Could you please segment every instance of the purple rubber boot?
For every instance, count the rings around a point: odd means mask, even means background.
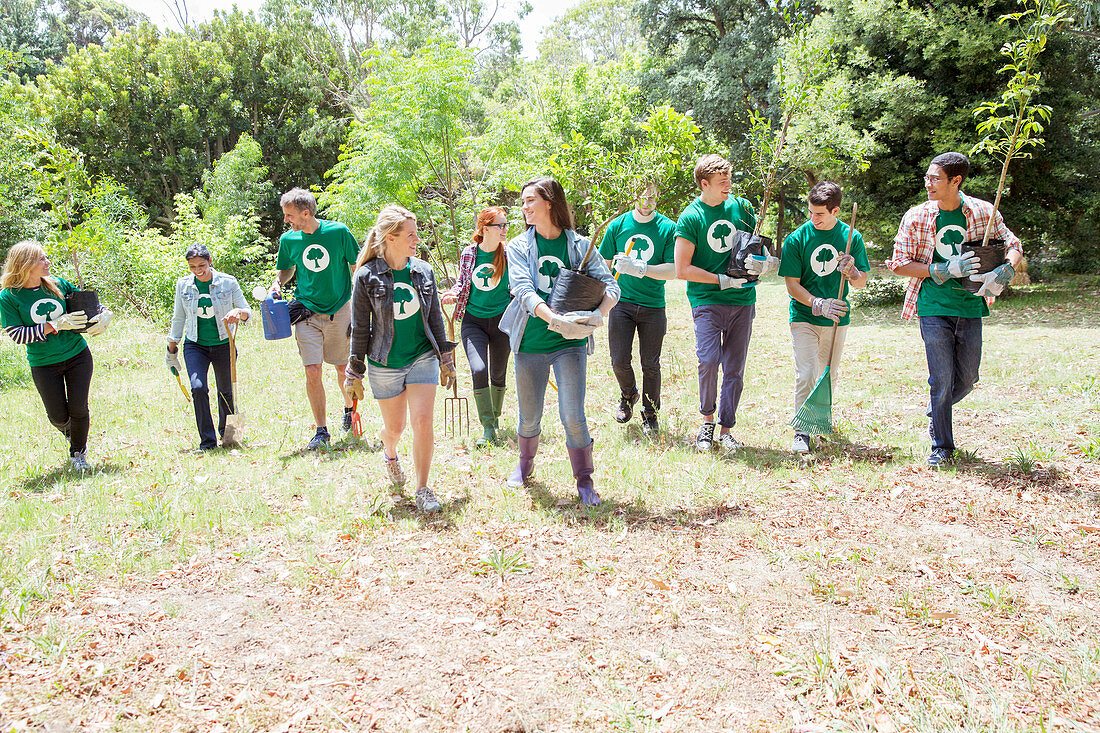
[[[593,445],[591,442],[586,448],[568,448],[568,453],[574,476],[576,480],[578,493],[582,504],[589,506],[598,506],[601,502],[600,498],[594,487],[592,476],[594,470],[593,461]]]
[[[523,487],[534,471],[534,461],[538,448],[540,436],[531,437],[517,436],[519,459],[513,472],[507,480],[507,486],[513,488]]]

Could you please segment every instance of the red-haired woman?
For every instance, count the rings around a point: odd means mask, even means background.
[[[484,435],[477,443],[479,448],[497,442],[498,421],[502,408],[510,347],[508,337],[499,328],[500,319],[511,299],[504,242],[508,226],[504,208],[492,207],[481,211],[477,217],[473,243],[464,249],[460,257],[458,278],[453,288],[441,297],[444,304],[455,303],[455,319],[461,319],[460,337],[472,371],[473,393]]]

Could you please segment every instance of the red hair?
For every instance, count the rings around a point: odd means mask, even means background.
[[[479,246],[483,241],[484,228],[493,223],[496,218],[500,216],[506,217],[506,210],[502,207],[489,207],[481,211],[476,218],[475,231],[471,239]],[[506,269],[506,256],[503,239],[494,254],[493,263],[494,273],[491,281],[494,287],[498,284]]]

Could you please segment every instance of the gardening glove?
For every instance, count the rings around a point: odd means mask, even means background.
[[[108,309],[105,309],[87,322],[91,325],[85,333],[90,336],[96,336],[105,332],[113,318],[113,312]]]
[[[579,318],[579,314],[575,313],[568,313],[563,315],[554,315],[548,325],[548,329],[559,334],[567,339],[576,340],[586,338],[595,331],[596,326],[585,323],[578,322]]]
[[[733,288],[737,289],[744,288],[747,283],[747,280],[743,278],[733,278],[724,274],[718,274],[719,281],[718,284],[721,290]]]
[[[837,269],[849,280],[859,277],[859,271],[855,264],[855,258],[849,254],[841,254],[837,261]]]
[[[347,372],[345,372],[345,385],[348,396],[355,400],[363,400],[365,392],[362,378],[354,378],[347,376]]]
[[[648,265],[647,263],[620,252],[613,259],[613,265],[619,274],[634,277],[641,278],[645,277]]]
[[[983,297],[998,297],[1003,291],[1005,286],[1011,281],[1015,274],[1013,266],[1007,262],[986,273],[970,275],[969,280],[983,283],[976,294]]]
[[[780,266],[780,259],[775,257],[770,256],[751,255],[745,263],[745,269],[751,274],[757,277],[761,277],[773,272],[777,272]]]
[[[178,349],[175,353],[166,350],[165,362],[167,367],[175,373],[183,373],[184,371],[179,358],[179,354]]]
[[[942,285],[949,279],[966,277],[976,272],[979,266],[979,261],[976,255],[972,250],[959,255],[953,255],[943,262],[933,263],[929,266],[929,275],[936,283]]]
[[[604,319],[602,313],[597,309],[592,311],[583,311],[571,312],[566,315],[575,317],[575,322],[584,325],[599,327],[604,324]]]
[[[48,322],[55,330],[59,332],[63,330],[79,330],[84,328],[88,321],[85,312],[82,310],[70,313],[66,313],[53,320]]]
[[[440,385],[445,389],[449,389],[455,386],[457,376],[454,361],[454,350],[441,354],[440,359]]]
[[[814,298],[812,302],[812,309],[813,315],[830,319],[835,323],[838,323],[840,319],[848,310],[848,305],[842,300],[836,299]]]

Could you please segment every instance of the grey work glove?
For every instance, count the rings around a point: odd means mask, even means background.
[[[90,336],[96,336],[105,332],[113,318],[113,312],[107,309],[105,309],[88,321],[89,327],[85,333]]]
[[[848,312],[848,305],[842,300],[836,299],[814,298],[812,302],[812,309],[813,315],[830,319],[835,323],[839,322],[840,318]]]
[[[724,274],[718,274],[719,281],[718,284],[720,289],[724,290],[732,288],[737,289],[744,288],[747,283],[747,280],[743,278],[733,278]]]
[[[944,262],[932,263],[929,267],[929,276],[938,284],[944,284],[948,279],[966,277],[976,272],[979,266],[979,261],[976,254],[972,250],[962,254],[949,257]]]
[[[1015,274],[1014,267],[1010,263],[1005,263],[985,274],[976,274],[969,276],[969,280],[983,283],[976,294],[985,297],[998,297],[1003,291],[1005,286],[1011,281]]]
[[[84,328],[87,324],[88,320],[85,312],[83,310],[70,313],[66,313],[51,321],[49,321],[49,325],[53,326],[55,330],[59,332],[65,330],[79,330]]]
[[[168,368],[175,371],[175,373],[184,373],[183,367],[181,364],[178,350],[174,353],[166,349],[165,363]]]
[[[595,330],[596,326],[585,323],[579,322],[580,316],[576,313],[569,313],[562,315],[555,314],[551,319],[548,325],[548,329],[559,334],[567,339],[576,340],[586,338],[592,334]]]
[[[769,255],[765,256],[751,255],[745,263],[745,269],[751,274],[757,277],[761,277],[773,272],[777,272],[781,263],[780,259]]]
[[[598,327],[604,325],[604,318],[602,314],[598,309],[591,311],[578,311],[567,313],[566,316],[573,317],[576,323],[589,326]]]
[[[613,266],[620,275],[641,278],[645,277],[648,265],[647,263],[620,252],[613,259]]]
[[[841,254],[837,261],[836,269],[842,273],[846,277],[850,280],[857,278],[860,272],[855,264],[855,258],[850,254]]]
[[[452,350],[441,354],[439,367],[440,369],[440,385],[445,389],[449,389],[455,386],[457,377],[454,361],[454,351]]]

